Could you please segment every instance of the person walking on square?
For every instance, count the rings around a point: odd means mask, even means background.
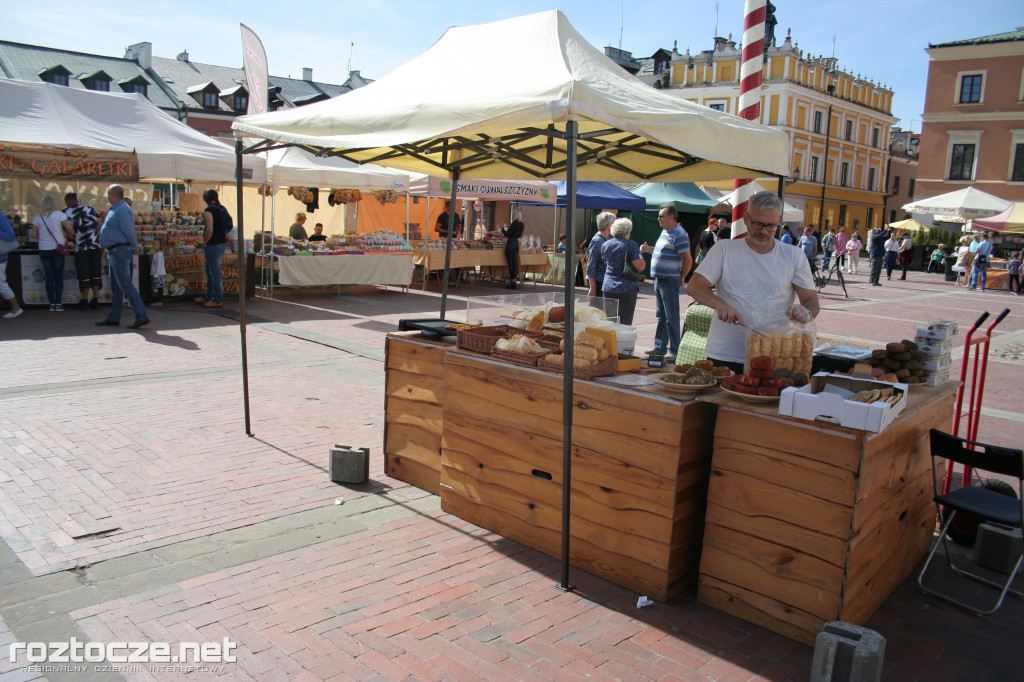
[[[986,289],[987,277],[987,271],[994,246],[991,242],[987,233],[981,233],[981,239],[974,250],[975,256],[970,273],[970,278],[967,288],[973,290],[980,285],[980,289],[983,293]]]
[[[654,341],[654,349],[666,351],[665,361],[674,360],[681,337],[679,298],[683,276],[692,268],[692,258],[687,234],[678,221],[677,209],[674,203],[665,203],[659,209],[658,220],[663,230],[653,248],[644,243],[640,248],[640,253],[652,253],[651,272],[654,280],[657,326]]]
[[[912,256],[913,250],[913,244],[908,232],[904,232],[900,243],[898,256],[899,262],[902,267],[902,274],[899,280],[906,280],[907,272]]]
[[[202,196],[208,207],[202,215],[205,223],[204,238],[204,246],[206,285],[205,295],[195,298],[195,302],[207,308],[223,308],[223,282],[221,264],[225,251],[226,235],[233,225],[227,210],[219,203],[217,191],[209,188]]]
[[[620,323],[626,325],[632,325],[636,305],[639,283],[625,274],[626,261],[629,261],[638,272],[643,272],[646,264],[639,250],[637,243],[629,238],[633,226],[632,221],[626,218],[616,218],[610,229],[610,237],[602,244],[601,251],[602,260],[605,264],[605,272],[602,281],[602,290],[604,297],[617,299]]]
[[[835,252],[836,262],[839,268],[845,268],[848,273],[849,271],[846,248],[849,240],[845,228],[841,227],[836,235]]]
[[[728,240],[731,239],[732,233],[731,225],[730,221],[725,218],[718,218],[718,227],[716,235],[718,241]]]
[[[807,226],[804,231],[804,235],[799,238],[799,246],[807,259],[813,273],[816,256],[818,253],[818,241],[813,234],[813,227]]]
[[[696,261],[698,265],[717,241],[716,228],[717,230],[717,220],[712,216],[708,221],[707,228],[701,234],[698,242],[699,252]]]
[[[163,251],[163,241],[159,238],[153,239],[153,250],[150,267],[151,285],[152,289],[155,293],[155,301],[151,304],[158,307],[163,305],[163,300],[164,290],[167,283],[165,259]]]
[[[885,241],[887,238],[887,233],[882,231],[880,227],[874,226],[869,235],[869,240],[868,249],[870,261],[870,272],[869,281],[871,285],[877,286],[881,286],[880,281],[881,270],[886,258],[886,250]]]
[[[22,314],[23,310],[16,298],[13,290],[7,282],[6,277],[6,270],[8,259],[8,252],[4,251],[0,251],[0,297],[9,302],[11,306],[11,310],[2,316],[6,319],[12,319],[16,318]],[[16,241],[16,236],[12,227],[5,213],[0,210],[0,242],[12,242]]]
[[[858,274],[859,261],[860,257],[860,253],[863,248],[863,243],[858,233],[854,232],[846,243],[846,253],[848,258],[847,265],[847,272],[851,274]]]
[[[1022,295],[1020,279],[1021,259],[1021,252],[1014,252],[1008,262],[1009,280],[1009,291],[1018,295]],[[1016,287],[1013,286],[1016,281]]]
[[[73,227],[75,248],[74,259],[82,299],[73,308],[77,310],[98,309],[102,270],[102,249],[99,238],[100,215],[93,207],[79,203],[77,193],[67,193],[64,198],[66,206],[65,214]],[[91,300],[89,296],[90,289],[93,293]]]
[[[830,228],[826,235],[823,236],[821,240],[821,250],[824,255],[823,258],[823,269],[828,272],[833,254],[837,247],[837,238],[834,229]]]
[[[45,196],[42,202],[42,212],[34,219],[29,238],[38,240],[39,257],[43,267],[50,312],[63,312],[62,298],[63,292],[65,255],[68,251],[68,241],[74,238],[73,226],[64,213],[56,209],[56,203],[53,197]]]
[[[597,232],[591,240],[589,245],[587,265],[588,295],[590,299],[603,295],[602,290],[603,279],[606,268],[602,255],[602,246],[610,237],[610,227],[616,219],[615,214],[606,211],[599,214],[596,220]]]
[[[898,236],[893,232],[890,237],[885,242],[885,263],[887,280],[891,280],[891,275],[893,270],[897,265],[899,261],[900,240]]]
[[[115,184],[108,187],[107,196],[111,205],[100,231],[100,240],[107,253],[112,297],[110,310],[107,317],[95,323],[99,326],[119,326],[125,296],[135,315],[135,321],[127,328],[138,329],[150,322],[145,306],[139,293],[132,281],[132,265],[133,257],[138,251],[138,244],[134,226],[134,213],[125,200],[123,186]]]

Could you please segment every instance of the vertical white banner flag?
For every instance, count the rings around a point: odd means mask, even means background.
[[[262,43],[255,33],[244,24],[240,24],[243,53],[243,64],[249,96],[247,114],[258,114],[270,111],[268,99],[268,71],[266,55]]]

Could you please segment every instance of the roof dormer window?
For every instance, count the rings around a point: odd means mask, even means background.
[[[246,113],[249,101],[247,89],[241,83],[222,91],[219,94],[221,100],[236,113]]]
[[[119,87],[125,92],[130,93],[137,93],[143,95],[144,97],[148,97],[148,81],[140,75],[129,79],[124,79],[118,82]]]
[[[218,87],[212,82],[201,84],[188,88],[187,93],[196,100],[202,108],[215,110],[219,109],[218,97],[220,92]]]
[[[110,92],[110,85],[112,80],[108,74],[101,70],[84,75],[79,79],[88,90]]]
[[[71,73],[68,69],[61,65],[57,65],[48,69],[41,71],[38,75],[44,82],[67,87],[69,84],[69,77]]]

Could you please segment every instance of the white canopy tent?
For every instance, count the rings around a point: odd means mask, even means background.
[[[226,182],[235,179],[235,159],[231,148],[172,118],[139,94],[122,94],[88,91],[49,84],[0,78],[0,142],[73,150],[91,150],[132,153],[137,157],[141,179],[194,180]],[[264,160],[256,155],[245,158],[244,181],[263,182],[266,173]]]
[[[349,159],[435,175],[458,167],[460,178],[501,179],[565,179],[567,141],[559,135],[569,121],[577,122],[581,142],[576,180],[628,181],[637,179],[657,182],[788,176],[788,138],[785,133],[683,100],[640,82],[587,42],[557,10],[487,24],[452,28],[426,52],[369,85],[330,100],[290,110],[237,118],[233,126],[238,136],[264,138],[332,152]]]
[[[972,186],[929,198],[919,199],[903,206],[903,210],[913,213],[920,213],[932,215],[941,220],[950,218],[964,220],[969,220],[994,216],[1004,211],[1013,203],[977,189]]]
[[[406,173],[370,164],[361,165],[338,157],[319,157],[298,147],[284,147],[271,150],[266,154],[267,181],[273,192],[284,186],[329,187],[365,190],[391,189],[402,194],[410,188],[410,176]]]
[[[430,174],[451,173],[453,192],[460,179],[567,179],[567,241],[575,243],[576,180],[635,182],[702,181],[789,175],[789,142],[786,133],[691,103],[643,84],[587,42],[560,11],[554,10],[481,25],[452,28],[426,52],[369,85],[342,96],[295,110],[241,117],[233,124],[237,137],[254,137],[303,146],[354,160]],[[574,315],[573,277],[565,278],[566,318],[563,379],[562,586],[568,589],[572,422]],[[444,319],[447,288],[443,284],[441,315]],[[449,229],[446,270],[451,242]]]

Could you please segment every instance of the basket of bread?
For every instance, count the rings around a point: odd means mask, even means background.
[[[537,339],[525,334],[514,334],[509,337],[501,337],[496,340],[490,352],[492,357],[523,366],[536,367],[538,359],[550,352],[552,345],[548,343],[543,344]]]
[[[612,354],[605,341],[601,336],[584,331],[576,336],[573,349],[573,355],[574,377],[584,379],[589,379],[599,376],[607,376],[616,374],[617,364],[617,354]],[[562,373],[564,368],[564,340],[557,352],[551,352],[540,358],[537,363],[538,368],[553,372]]]

